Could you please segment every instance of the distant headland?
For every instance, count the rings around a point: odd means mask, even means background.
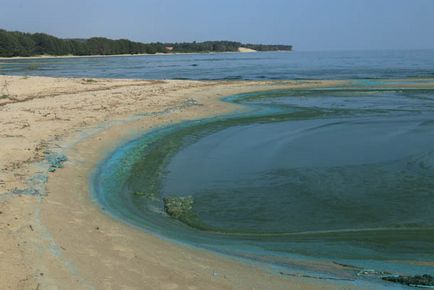
[[[223,52],[244,52],[267,51],[292,51],[292,45],[243,44],[239,42],[231,41],[212,41],[198,42],[164,43],[159,42],[149,43],[136,42],[125,39],[114,40],[102,37],[95,37],[87,39],[62,39],[43,33],[25,33],[0,29],[0,57],[12,57],[51,56],[64,56],[68,55],[77,56],[106,55],[123,55],[169,53],[200,53]]]

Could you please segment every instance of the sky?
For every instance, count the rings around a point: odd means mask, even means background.
[[[96,36],[102,36],[116,39],[123,38],[144,42],[171,42],[217,40],[233,40],[245,43],[292,44],[296,50],[301,50],[406,49],[434,49],[434,0],[0,0],[0,28],[28,32],[43,32],[64,38],[86,38]]]

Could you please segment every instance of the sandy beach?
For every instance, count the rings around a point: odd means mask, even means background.
[[[0,154],[0,289],[263,289],[360,289],[351,281],[336,281],[285,275],[268,271],[256,265],[242,262],[199,249],[176,244],[129,226],[108,216],[92,202],[89,193],[89,176],[101,160],[120,145],[154,128],[165,124],[230,112],[239,108],[234,105],[222,102],[221,97],[246,92],[294,87],[335,85],[337,82],[223,82],[80,79],[0,76],[0,139],[2,146]],[[53,153],[65,154],[68,158],[63,167],[51,172],[45,156]],[[331,263],[321,266],[328,267],[340,267]]]

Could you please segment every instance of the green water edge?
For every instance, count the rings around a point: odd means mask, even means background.
[[[178,226],[184,225],[195,230],[226,238],[231,236],[245,240],[259,240],[271,238],[278,240],[290,237],[292,241],[301,243],[318,238],[332,242],[358,240],[362,243],[370,242],[386,244],[391,233],[402,240],[417,240],[423,243],[434,243],[434,229],[423,228],[419,229],[398,228],[378,229],[354,229],[331,231],[296,233],[281,233],[243,232],[229,231],[211,227],[201,221],[194,211],[194,199],[186,193],[175,193],[169,196],[161,196],[162,182],[166,174],[165,168],[172,157],[181,149],[195,143],[205,136],[229,127],[257,123],[280,122],[294,120],[303,120],[362,114],[368,110],[346,109],[322,109],[277,105],[267,104],[265,110],[263,105],[254,104],[264,98],[264,93],[260,92],[227,97],[227,101],[250,106],[250,111],[221,117],[189,122],[163,128],[155,131],[135,141],[120,159],[115,158],[115,162],[122,161],[117,166],[117,172],[111,172],[111,184],[107,187],[121,189],[124,195],[129,195],[143,203],[149,208],[158,208],[163,217],[165,212],[170,217],[179,221]],[[371,89],[362,87],[356,88],[350,86],[324,89],[319,88],[298,90],[287,90],[267,92],[265,99],[287,96],[289,91],[292,96],[311,94],[331,93],[347,91],[368,94],[375,94],[381,91],[399,92],[403,93],[428,92],[434,94],[434,89],[422,88],[377,88]],[[369,112],[376,114],[383,114],[386,110],[378,109],[373,109]],[[140,180],[140,176],[147,176],[146,181]],[[302,249],[297,249],[297,253],[310,255],[303,253]],[[434,250],[426,256],[434,256]],[[107,209],[106,203],[101,204]],[[99,202],[102,199],[95,197]],[[283,253],[288,249],[282,249]]]
[[[166,213],[171,211],[171,204],[166,202],[161,194],[162,183],[166,173],[165,168],[172,157],[183,148],[195,143],[203,137],[229,127],[257,123],[264,123],[281,122],[295,120],[306,120],[320,118],[353,116],[361,113],[365,113],[369,110],[345,109],[327,109],[295,108],[291,106],[285,108],[280,104],[276,106],[267,104],[267,109],[249,113],[245,116],[237,116],[219,120],[205,121],[203,123],[184,127],[146,143],[140,151],[143,162],[138,162],[133,165],[130,177],[126,182],[131,186],[125,189],[140,198],[144,198],[156,205],[162,203]],[[254,235],[258,236],[305,235],[312,235],[316,233],[273,233],[229,231],[211,227],[201,222],[199,217],[194,212],[194,202],[193,197],[187,195],[191,200],[191,206],[181,214],[169,215],[198,230],[228,235],[247,236]],[[235,97],[232,102],[240,104],[285,96],[289,95],[287,90],[262,93],[244,94]],[[345,89],[337,89],[291,90],[291,96],[304,95],[317,95],[323,93],[331,94],[349,90]],[[350,93],[377,94],[379,91],[384,92],[408,91],[397,89],[386,89],[365,90],[355,89]],[[186,193],[174,193],[174,196],[168,196],[174,207],[179,206],[174,203],[175,199],[182,203]],[[146,182],[135,179],[134,172],[140,172],[140,176],[148,176]],[[411,93],[424,92],[434,92],[434,90],[420,89],[411,89]],[[337,236],[341,236],[346,232],[352,232],[352,230],[343,230],[341,231],[330,231]],[[382,114],[386,110],[378,109],[371,109],[370,113]],[[319,233],[328,236],[327,230]],[[376,229],[365,229],[365,231],[376,231]],[[392,230],[401,231],[397,228]]]

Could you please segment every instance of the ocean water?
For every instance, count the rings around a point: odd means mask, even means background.
[[[428,265],[434,257],[434,89],[405,89],[387,88],[397,82],[379,81],[377,89],[367,85],[365,80],[352,81],[352,85],[330,89],[283,90],[232,96],[227,101],[241,103],[250,108],[249,112],[198,121],[188,122],[155,130],[119,149],[101,165],[93,178],[94,198],[110,213],[130,223],[167,238],[292,271],[296,270],[321,275],[343,275],[324,269],[318,271],[304,264],[319,261],[331,261],[359,268],[375,269],[379,272],[410,274],[433,273],[434,268]],[[178,218],[169,217],[164,211],[164,197],[189,197],[193,203],[186,216]]]
[[[322,277],[361,279],[376,277],[375,284],[385,272],[396,274],[434,274],[434,181],[434,86],[425,85],[433,82],[434,72],[434,51],[373,51],[367,52],[314,52],[188,55],[0,61],[0,74],[155,79],[255,79],[345,79],[348,83],[334,88],[272,91],[231,96],[225,100],[246,106],[246,111],[215,118],[186,122],[156,129],[118,148],[96,170],[91,179],[93,198],[108,213],[126,222],[171,240],[200,247],[262,264],[285,273],[305,273]],[[183,198],[190,202],[176,218],[166,215],[164,198]],[[334,262],[345,266],[346,271],[320,266],[320,262]],[[370,269],[366,277],[358,275],[361,269]]]
[[[253,80],[286,79],[334,79],[426,77],[433,76],[434,58],[434,50],[402,51],[386,51],[379,51],[295,52],[268,52],[248,54],[244,53],[199,54],[179,55],[161,55],[139,56],[72,58],[44,59],[0,60],[0,74],[17,75],[32,75],[74,77],[131,78],[140,79],[174,79],[233,80],[244,79]]]

